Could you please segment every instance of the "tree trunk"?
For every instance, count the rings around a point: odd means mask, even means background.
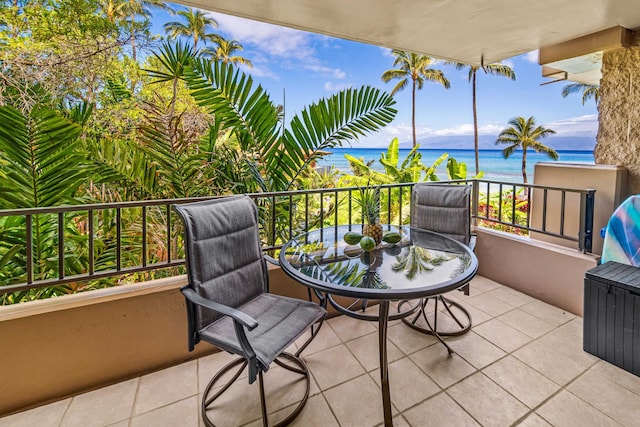
[[[475,161],[475,174],[477,175],[479,172],[479,152],[478,129],[477,113],[476,96],[476,70],[474,69],[472,73],[472,96],[473,110],[474,132],[474,139]]]
[[[523,181],[526,185],[527,182],[526,165],[526,154],[527,152],[526,147],[523,146],[522,165],[522,171]]]
[[[412,93],[412,122],[413,142],[413,146],[414,148],[417,144],[416,132],[415,113],[415,104],[416,88],[416,84],[415,80],[413,80]]]

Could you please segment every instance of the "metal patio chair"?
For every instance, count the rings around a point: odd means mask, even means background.
[[[414,186],[412,191],[411,206],[411,226],[439,233],[456,240],[468,246],[473,250],[475,246],[476,236],[471,233],[471,210],[470,206],[471,186],[456,184],[443,184],[421,183]],[[471,327],[471,315],[461,304],[443,295],[439,295],[434,297],[421,299],[416,314],[402,319],[405,324],[421,332],[441,336],[456,336],[466,333]],[[445,328],[438,324],[438,316],[441,306],[454,321],[456,326]],[[465,295],[469,295],[469,283],[460,288]],[[430,302],[435,306],[431,316],[427,307]],[[426,328],[418,324],[421,318],[426,324]],[[401,301],[398,308],[405,304],[409,301]]]
[[[325,309],[314,303],[269,293],[268,273],[260,242],[256,204],[245,195],[173,206],[184,222],[185,245],[188,285],[181,289],[186,298],[189,337],[188,344],[190,352],[202,340],[239,357],[228,364],[215,374],[204,391],[202,402],[202,417],[207,426],[214,425],[207,412],[215,400],[226,391],[247,367],[250,385],[258,378],[263,425],[268,425],[263,376],[273,362],[286,369],[304,376],[306,380],[306,391],[300,402],[286,418],[277,425],[287,425],[301,412],[309,395],[309,373],[306,364],[299,356],[315,336],[326,315]],[[293,354],[283,352],[311,326],[311,337]],[[218,390],[214,391],[223,376],[236,367],[236,373]]]

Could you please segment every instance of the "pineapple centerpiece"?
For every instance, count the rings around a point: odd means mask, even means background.
[[[378,246],[382,242],[383,234],[383,226],[379,223],[380,215],[380,195],[379,186],[374,188],[368,187],[364,188],[360,188],[360,197],[358,201],[363,217],[364,222],[362,235],[371,237]]]

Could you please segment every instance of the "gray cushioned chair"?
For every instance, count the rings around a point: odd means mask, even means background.
[[[267,371],[272,362],[307,378],[306,392],[299,404],[279,425],[286,425],[298,415],[307,400],[309,391],[309,373],[306,365],[299,355],[315,336],[326,314],[325,309],[314,303],[268,293],[269,286],[267,267],[261,248],[256,204],[245,195],[219,199],[173,206],[184,222],[188,285],[182,289],[187,305],[189,340],[188,344],[190,352],[202,340],[239,357],[224,367],[212,378],[204,392],[202,403],[202,416],[207,426],[214,426],[207,412],[213,402],[248,368],[248,380],[251,385],[258,378],[263,422],[267,426],[267,414],[262,373]],[[294,355],[283,352],[311,326],[311,336]],[[237,372],[218,392],[211,393],[225,373],[237,367]]]
[[[412,191],[411,208],[411,226],[443,234],[468,246],[473,250],[475,246],[475,236],[471,232],[471,210],[470,206],[471,192],[471,186],[467,185],[438,183],[421,183],[414,186]],[[421,306],[416,316],[411,319],[403,319],[408,325],[422,332],[433,333],[438,336],[460,335],[468,331],[471,326],[471,317],[467,310],[460,304],[441,295],[436,297],[421,300]],[[438,318],[439,304],[443,304],[446,310],[458,326],[447,329],[438,328]],[[428,320],[426,306],[431,300],[436,305],[432,320]],[[417,322],[422,317],[429,328],[422,328]],[[469,295],[469,284],[465,285],[459,289],[464,291],[465,295]]]

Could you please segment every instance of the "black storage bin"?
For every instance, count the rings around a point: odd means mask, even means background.
[[[584,290],[584,324],[583,349],[588,352],[640,377],[640,268],[614,262],[607,262],[586,272]]]

